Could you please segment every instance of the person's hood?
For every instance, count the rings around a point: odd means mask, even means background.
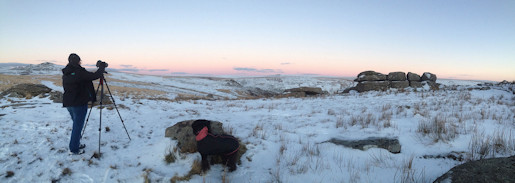
[[[63,70],[62,68],[63,75],[69,75],[74,72],[78,70],[83,69],[80,65],[70,64],[68,64]]]

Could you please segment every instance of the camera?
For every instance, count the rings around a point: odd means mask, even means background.
[[[100,60],[98,60],[96,64],[97,67],[101,67],[102,66],[106,68],[107,66],[108,68],[108,64],[107,63]]]

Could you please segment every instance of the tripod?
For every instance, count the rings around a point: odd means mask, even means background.
[[[101,138],[102,118],[103,101],[104,95],[104,82],[106,86],[110,96],[111,100],[113,103],[120,119],[123,126],[130,141],[131,139],[128,132],[126,128],[123,120],[120,114],[110,89],[105,78],[101,77],[99,81],[99,85],[98,85],[96,90],[95,97],[98,93],[100,88],[101,93],[99,94],[101,95],[100,100],[100,111],[99,130],[99,134],[98,157],[99,159],[101,155],[100,151],[101,143]],[[83,136],[88,123],[91,112],[94,105],[94,101],[90,108],[89,114],[88,114],[84,128],[82,132],[81,137]]]

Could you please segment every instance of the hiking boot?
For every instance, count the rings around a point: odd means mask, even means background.
[[[86,153],[85,152],[85,150],[83,149],[79,149],[79,151],[77,152],[70,152],[70,155],[78,155]]]

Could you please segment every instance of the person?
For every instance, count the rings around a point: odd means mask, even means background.
[[[68,58],[69,62],[64,69],[62,69],[63,74],[62,79],[62,84],[64,89],[63,100],[63,107],[66,107],[72,119],[73,123],[72,131],[69,146],[70,154],[83,154],[85,146],[84,144],[80,145],[81,134],[87,111],[89,101],[96,102],[96,94],[92,81],[103,77],[107,64],[100,64],[96,72],[90,72],[81,66],[81,59],[77,54],[71,53]]]

